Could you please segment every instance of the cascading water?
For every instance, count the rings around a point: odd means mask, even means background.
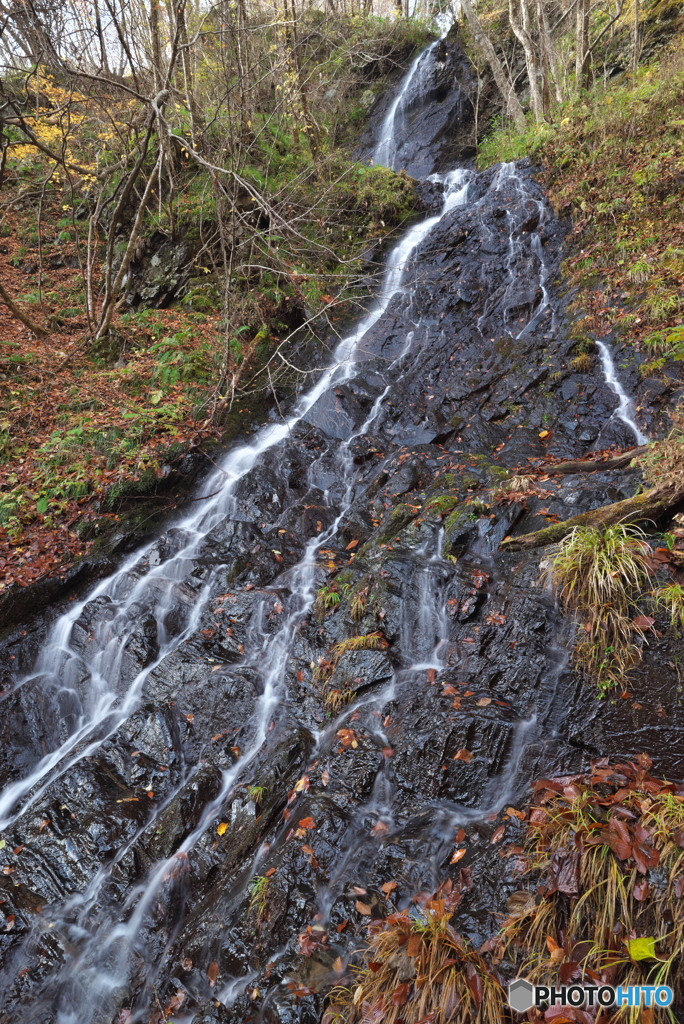
[[[639,429],[634,416],[634,404],[625,391],[617,375],[612,355],[607,345],[598,339],[597,343],[599,350],[603,372],[607,384],[618,398],[619,403],[613,415],[633,432],[638,445],[648,444],[649,438]]]
[[[457,825],[482,822],[515,798],[525,757],[537,756],[565,661],[554,653],[540,671],[536,700],[495,700],[497,678],[485,688],[487,633],[504,626],[511,579],[497,577],[489,537],[472,546],[463,564],[448,553],[445,525],[426,517],[409,548],[389,532],[370,559],[368,576],[354,583],[361,613],[373,585],[382,582],[385,604],[374,604],[376,645],[363,653],[381,685],[367,686],[363,675],[344,677],[344,658],[326,660],[328,641],[346,651],[340,631],[321,641],[326,628],[312,613],[316,593],[341,550],[353,565],[348,529],[372,530],[364,503],[383,513],[390,504],[374,497],[382,482],[368,467],[392,445],[405,459],[425,435],[428,461],[462,457],[438,446],[459,429],[459,416],[430,431],[432,395],[401,391],[430,375],[431,349],[446,346],[445,367],[476,337],[480,346],[496,317],[513,342],[555,323],[542,237],[546,208],[512,163],[486,178],[460,168],[430,177],[444,191],[441,209],[411,227],[390,253],[376,300],[359,325],[337,345],[331,365],[286,418],[225,457],[191,514],[133,556],[55,623],[34,667],[8,696],[39,704],[42,724],[33,762],[18,768],[0,798],[0,828],[20,850],[26,835],[54,834],[70,865],[91,864],[69,878],[43,867],[47,897],[36,902],[3,969],[7,1024],[146,1024],[161,1007],[158,984],[182,985],[183,998],[228,1005],[242,998],[258,971],[238,945],[251,880],[295,847],[314,818],[297,810],[316,772],[324,773],[346,747],[360,758],[344,781],[324,780],[316,825],[332,806],[325,878],[310,879],[288,926],[292,935],[268,950],[269,963],[292,962],[292,940],[307,921],[340,923],[340,904],[357,872],[369,871],[383,840],[415,852],[404,871],[418,886],[437,881]],[[427,262],[434,250],[468,238],[474,225],[483,233],[477,278],[465,280],[452,304],[468,306],[483,292],[478,314],[453,342],[431,308]],[[106,833],[98,820],[82,826],[82,848],[70,840],[71,800],[102,769],[112,815],[135,810],[117,846],[100,856]],[[261,820],[248,789],[273,760],[274,811],[227,875],[216,836],[248,834]],[[397,124],[439,42],[414,61],[385,120],[374,162],[393,165]],[[230,702],[206,735],[185,743],[176,734],[196,717],[188,708],[194,685]],[[140,737],[142,714],[165,736],[159,704],[173,708],[173,725],[160,743],[155,786],[134,759],[154,761]],[[342,673],[331,694],[347,694],[347,706],[333,704],[328,721],[310,711],[316,673]],[[353,425],[323,433],[317,426],[345,393],[362,397]],[[296,501],[286,497],[287,466],[303,449],[309,462]],[[279,560],[269,575],[240,584],[247,566],[264,551]],[[457,375],[465,397],[481,389],[468,355]],[[478,742],[482,752],[464,784],[457,774],[465,749]],[[531,646],[547,651],[536,607],[529,607]],[[393,661],[377,638],[394,614]],[[293,765],[279,753],[288,729],[298,737]],[[413,422],[403,425],[394,402],[404,402]],[[211,646],[220,624],[226,638],[219,655]],[[281,571],[290,537],[300,548]],[[420,486],[413,478],[394,492],[397,497]],[[314,870],[314,852],[293,874]],[[276,796],[281,774],[292,792]],[[446,278],[437,286],[448,295],[455,282]],[[415,513],[408,499],[394,512]],[[461,699],[478,703],[466,716]],[[487,293],[488,278],[498,274],[498,285]],[[287,997],[275,984],[273,1002]],[[118,776],[137,779],[135,791]],[[393,560],[377,561],[383,549]]]
[[[431,53],[438,44],[436,41],[418,55],[411,66],[387,113],[373,158],[375,164],[395,169],[394,165],[397,147],[396,142],[397,128],[409,95],[415,88],[415,83],[420,80],[420,70],[429,59]]]

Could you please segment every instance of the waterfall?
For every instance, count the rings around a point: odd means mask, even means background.
[[[634,416],[634,403],[625,392],[617,375],[612,355],[607,345],[599,339],[598,344],[603,371],[606,382],[614,394],[618,397],[619,403],[613,415],[633,432],[638,445],[648,444],[649,438],[639,429]]]
[[[454,21],[455,14],[450,12],[438,15],[438,22],[441,33],[439,39],[432,43],[415,58],[404,78],[398,91],[390,106],[382,126],[377,145],[372,158],[372,163],[396,170],[401,169],[395,166],[397,150],[397,135],[408,99],[417,91],[416,86],[420,84],[421,71],[429,65],[431,55],[440,42],[445,39]]]
[[[165,663],[184,652],[207,690],[221,682],[214,665],[191,648],[211,603],[225,598],[228,552],[211,560],[212,545],[245,522],[245,488],[283,462],[324,401],[361,379],[366,347],[383,324],[397,342],[377,372],[375,391],[343,441],[333,438],[323,454],[310,455],[306,485],[318,522],[302,535],[298,560],[266,583],[244,589],[255,595],[248,639],[229,669],[245,671],[245,689],[253,700],[240,743],[216,772],[211,793],[199,793],[207,736],[196,757],[181,765],[173,785],[142,822],[131,827],[109,860],[101,859],[97,872],[31,915],[17,949],[16,962],[49,945],[52,959],[6,1020],[10,1024],[108,1024],[112,1021],[145,1024],[159,1005],[156,982],[178,932],[195,911],[182,888],[184,878],[205,880],[216,865],[212,860],[212,826],[228,817],[260,759],[273,752],[277,726],[298,710],[291,707],[288,675],[296,659],[307,664],[315,642],[311,611],[324,574],[320,562],[339,534],[365,479],[353,456],[359,440],[380,433],[397,382],[422,370],[421,323],[432,311],[421,308],[402,336],[392,315],[403,302],[412,309],[420,290],[416,268],[433,232],[450,229],[451,219],[471,209],[477,221],[484,194],[497,193],[497,207],[510,186],[511,208],[497,222],[505,229],[503,255],[495,257],[507,277],[498,295],[507,329],[514,340],[532,331],[549,313],[548,273],[539,230],[523,230],[529,204],[544,223],[540,201],[530,196],[513,163],[501,166],[479,198],[471,197],[472,172],[459,167],[430,177],[444,189],[441,210],[412,225],[390,251],[376,298],[356,327],[337,344],[331,362],[286,418],[261,429],[253,440],[230,451],[204,485],[190,513],[133,555],[55,622],[35,664],[17,685],[40,692],[44,731],[42,756],[0,795],[0,828],[13,837],[34,819],[45,795],[58,795],[57,809],[69,811],[64,792],[77,768],[94,762],[127,727],[143,703],[149,681],[164,675]],[[456,566],[444,553],[445,531],[434,522],[423,524],[422,542],[402,554],[407,582],[391,679],[377,691],[357,694],[346,708],[307,733],[313,748],[308,764],[316,765],[328,755],[338,734],[364,713],[375,752],[365,751],[362,772],[373,772],[363,802],[344,804],[346,830],[326,880],[312,895],[319,921],[325,921],[368,851],[396,826],[388,702],[409,702],[422,684],[437,692],[449,665]],[[518,795],[520,765],[530,745],[540,741],[543,706],[506,710],[507,720],[489,722],[497,759],[470,804],[438,795],[421,810],[425,821],[414,825],[428,869],[437,874],[456,824],[485,821]],[[374,161],[393,166],[397,126],[437,43],[433,43],[413,62],[386,117]],[[169,852],[155,853],[150,836],[162,832],[175,800],[190,792],[197,801],[198,813]],[[515,263],[524,256],[535,272],[524,312],[514,327],[508,316],[520,285]],[[250,851],[231,885],[237,906],[268,850]],[[128,654],[143,623],[154,624],[155,648],[141,669]],[[230,1003],[255,975],[237,975],[199,993]],[[541,705],[553,700],[565,663],[558,657],[542,681]],[[274,845],[288,842],[288,828],[274,828]],[[280,617],[270,631],[265,624],[276,601]],[[287,534],[288,520],[272,513],[279,534]],[[127,888],[124,867],[133,861],[137,870]],[[484,339],[490,309],[476,322]],[[8,992],[14,981],[13,960],[4,978]],[[150,923],[161,919],[167,928],[160,938]],[[470,569],[481,582],[484,570],[476,559]],[[457,664],[465,673],[471,656],[466,651]],[[445,753],[445,769],[462,763]],[[101,837],[93,824],[93,845]],[[232,940],[226,921],[225,945]],[[316,464],[327,457],[325,472]]]

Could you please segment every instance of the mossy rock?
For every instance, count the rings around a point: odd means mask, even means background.
[[[443,516],[447,515],[459,504],[461,500],[458,495],[447,494],[443,494],[430,498],[427,502],[424,509],[426,515]]]

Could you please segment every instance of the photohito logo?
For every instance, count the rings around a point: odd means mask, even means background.
[[[540,1008],[547,1005],[565,1007],[599,1006],[604,1007],[622,1006],[637,1007],[669,1007],[673,1001],[673,991],[669,986],[661,985],[614,986],[604,985],[573,985],[560,987],[535,985],[524,979],[517,979],[509,984],[508,993],[509,1005],[519,1014],[535,1007]]]

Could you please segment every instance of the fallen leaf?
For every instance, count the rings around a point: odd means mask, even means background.
[[[639,629],[647,629],[653,626],[655,619],[649,616],[643,615],[639,615],[632,620],[633,625]]]
[[[641,938],[630,939],[626,940],[626,945],[629,955],[635,960],[657,959],[657,955],[655,949],[655,937],[639,937]]]
[[[355,906],[359,913],[365,916],[369,916],[371,913],[371,907],[367,904],[360,901],[356,901]]]
[[[474,758],[474,754],[470,751],[462,747],[453,757],[454,760],[460,760],[466,763],[470,763]]]
[[[456,850],[450,859],[450,863],[453,864],[457,863],[464,857],[467,852],[465,848],[461,848]]]
[[[221,836],[225,834],[229,828],[229,824],[226,822],[221,822],[217,827],[217,833]]]
[[[501,841],[505,833],[506,825],[502,823],[495,831],[492,835],[490,841],[491,844],[496,844]]]
[[[315,829],[316,825],[314,819],[311,817],[306,817],[298,822],[299,827],[305,829]]]
[[[647,879],[644,878],[634,884],[632,891],[632,894],[635,900],[642,902],[648,898],[651,894],[651,886]]]
[[[217,962],[213,961],[210,965],[207,971],[207,974],[209,981],[210,986],[213,988],[215,985],[219,975],[219,966]]]
[[[467,983],[477,1007],[482,1003],[484,996],[484,982],[481,974],[477,971],[472,963],[467,963],[466,972]]]
[[[392,996],[392,1005],[398,1007],[403,1006],[408,1000],[412,987],[412,982],[404,982],[396,988]]]
[[[486,707],[492,703],[492,698],[481,698],[476,702],[476,706],[482,707]]]
[[[382,891],[389,895],[392,892],[398,887],[398,883],[395,881],[391,881],[384,883],[381,887]],[[684,876],[681,877],[684,879]]]
[[[503,625],[506,620],[506,616],[502,614],[498,613],[492,613],[486,616],[486,622],[493,625]]]
[[[359,543],[359,539],[354,539],[346,546],[346,550],[351,550],[356,547]]]

